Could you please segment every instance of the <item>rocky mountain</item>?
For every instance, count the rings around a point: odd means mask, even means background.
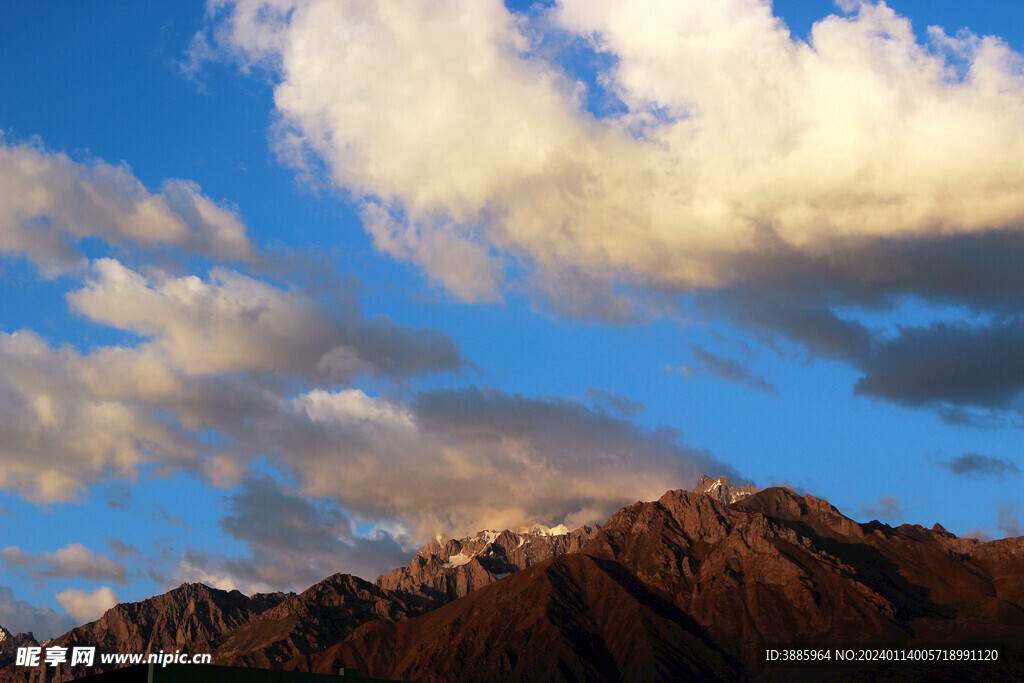
[[[97,621],[60,636],[55,643],[93,645],[115,652],[182,651],[214,653],[214,663],[324,672],[350,666],[374,677],[413,680],[744,680],[873,680],[880,677],[895,680],[1021,680],[1024,670],[1024,538],[987,542],[957,538],[941,527],[854,522],[823,500],[778,488],[733,487],[725,477],[701,480],[693,491],[671,490],[656,501],[635,503],[617,512],[600,528],[487,531],[462,539],[434,538],[406,566],[379,577],[375,583],[339,573],[300,593],[247,596],[192,584],[139,603],[118,605]],[[902,663],[864,662],[856,665],[784,666],[765,662],[765,650],[794,648],[858,648],[884,646],[998,648],[999,662]],[[42,681],[42,669],[0,668],[0,681]],[[45,680],[69,680],[73,673],[62,669]],[[11,635],[0,630],[0,654]]]
[[[368,621],[381,620],[393,623],[426,611],[422,604],[408,601],[373,584],[351,575],[336,574],[297,595],[293,595],[234,629],[228,631],[216,640],[213,658],[217,664],[270,668],[293,659],[319,652],[345,638],[358,626]]]
[[[317,672],[341,665],[357,667],[371,675],[419,680],[672,680],[674,671],[705,680],[733,680],[746,677],[799,680],[892,676],[904,680],[934,680],[937,675],[973,680],[1018,680],[1024,671],[1020,642],[1024,641],[1024,539],[980,543],[958,539],[942,529],[853,522],[823,500],[772,487],[724,506],[715,496],[683,491],[669,491],[659,501],[633,504],[617,513],[574,555],[558,556],[420,617],[396,624],[370,623],[311,662]],[[875,661],[841,669],[769,667],[764,660],[764,649],[802,647],[859,648],[885,646],[1002,647],[999,663],[889,664]]]
[[[402,680],[447,681],[548,681],[738,680],[743,672],[738,662],[707,635],[694,620],[613,562],[578,553],[551,558],[422,616],[396,624],[374,622],[364,625],[345,641],[311,659],[313,672],[337,671],[340,666],[353,667],[363,673]]]
[[[435,538],[418,552],[407,567],[399,568],[377,578],[376,584],[380,587],[411,599],[424,600],[435,606],[440,606],[537,563],[556,556],[579,551],[596,530],[591,527],[582,527],[571,532],[562,525],[552,528],[537,525],[517,531],[482,531],[473,536],[460,539]]]
[[[26,647],[37,646],[38,643],[31,632],[27,633],[23,633],[13,634],[0,624],[0,668],[15,661],[16,654],[19,647]]]
[[[710,496],[724,505],[729,505],[754,494],[757,490],[751,485],[739,487],[732,487],[729,478],[724,475],[714,480],[704,474],[691,491]]]
[[[288,597],[285,593],[244,595],[238,591],[224,591],[196,583],[183,585],[171,591],[140,602],[119,604],[107,611],[100,619],[72,630],[50,641],[49,645],[68,647],[81,646],[96,646],[97,652],[128,653],[171,652],[178,650],[185,652],[212,652],[214,639],[248,622],[255,616],[280,603]],[[0,669],[0,681],[47,681],[52,682],[65,681],[104,670],[100,666],[72,669],[65,664],[54,668],[26,668],[10,666]]]

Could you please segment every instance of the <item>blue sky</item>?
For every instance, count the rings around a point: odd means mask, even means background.
[[[854,519],[933,525],[985,539],[1019,534],[1023,362],[1024,80],[1022,12],[1010,3],[729,2],[710,8],[695,2],[355,3],[223,2],[219,3],[8,3],[0,11],[0,530],[0,625],[48,636],[99,615],[111,602],[141,599],[190,580],[243,590],[300,590],[336,570],[372,577],[400,563],[429,535],[517,525],[600,522],[621,505],[691,484],[705,471],[764,486],[783,483],[829,500]]]

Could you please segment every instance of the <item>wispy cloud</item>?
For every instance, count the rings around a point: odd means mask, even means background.
[[[112,581],[123,584],[129,582],[130,575],[123,565],[110,559],[106,554],[94,552],[79,543],[72,543],[54,552],[27,553],[16,546],[8,546],[0,551],[0,558],[10,570],[27,570],[33,578],[42,581],[60,578],[77,578],[98,581]]]
[[[752,373],[748,367],[737,360],[713,354],[699,347],[691,345],[690,349],[694,360],[700,368],[717,378],[726,381],[744,383],[755,389],[771,394],[777,393],[777,389],[765,379]],[[691,366],[687,366],[689,371],[684,373],[688,376],[692,376],[699,371]]]
[[[1018,474],[1020,470],[1015,463],[1007,459],[998,458],[971,453],[966,453],[948,461],[940,461],[940,465],[948,469],[956,475],[965,476],[975,476],[992,477],[998,479],[1004,479],[1009,475]]]
[[[188,551],[177,567],[173,582],[213,578],[221,588],[237,588],[246,592],[273,590],[302,590],[336,572],[345,572],[370,578],[407,563],[413,551],[405,547],[391,534],[378,529],[369,536],[358,536],[351,521],[333,500],[311,498],[265,476],[257,475],[243,481],[237,492],[227,496],[228,512],[220,521],[220,526],[228,536],[246,544],[249,552],[243,555],[224,556],[208,552]]]
[[[1021,526],[1017,512],[1017,507],[1015,503],[1006,503],[999,506],[997,511],[998,515],[997,524],[997,528],[1007,537],[1015,537],[1024,536],[1024,527]]]
[[[882,496],[873,503],[867,504],[861,506],[861,512],[865,515],[876,518],[886,519],[892,521],[897,521],[905,514],[905,510],[899,506],[899,499],[895,496]]]

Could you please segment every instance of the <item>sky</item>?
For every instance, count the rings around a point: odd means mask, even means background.
[[[598,524],[623,505],[691,486],[703,474],[822,496],[855,520],[934,525],[983,540],[1021,535],[1024,392],[1024,9],[1002,1],[873,2],[570,0],[548,2],[211,0],[204,2],[10,2],[0,13],[0,625],[46,638],[93,619],[118,601],[136,601],[192,581],[245,592],[300,590],[339,570],[370,579],[403,563],[431,536],[525,526]]]

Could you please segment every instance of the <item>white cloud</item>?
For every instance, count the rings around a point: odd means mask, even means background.
[[[301,291],[290,291],[225,268],[214,268],[207,281],[195,276],[178,277],[153,269],[148,277],[112,259],[100,259],[93,263],[93,276],[82,289],[67,294],[71,307],[94,321],[136,333],[152,340],[135,348],[136,352],[164,363],[150,362],[145,384],[164,386],[174,382],[166,373],[168,368],[188,376],[241,373],[289,375],[344,383],[363,373],[398,375],[457,368],[463,362],[450,338],[434,331],[403,328],[386,319],[360,320],[357,304],[340,296],[323,303]],[[105,361],[115,363],[127,360],[118,348],[103,351]]]
[[[98,160],[88,164],[73,161],[66,154],[49,151],[38,145],[6,143],[0,136],[0,253],[24,254],[50,276],[84,267],[85,260],[77,249],[77,242],[86,237],[98,237],[112,244],[132,243],[148,248],[164,245],[176,246],[214,257],[245,260],[255,255],[243,224],[234,211],[206,197],[194,182],[173,179],[165,181],[159,192],[153,193],[146,189],[125,164],[114,166]]]
[[[931,44],[919,44],[908,22],[884,5],[858,4],[854,15],[825,17],[814,26],[808,43],[793,39],[765,1],[565,0],[541,18],[509,14],[502,3],[461,0],[434,2],[216,2],[214,34],[222,47],[276,72],[275,102],[282,124],[279,141],[283,157],[325,164],[332,183],[364,199],[365,224],[380,248],[421,265],[427,273],[467,301],[499,297],[506,265],[526,262],[536,283],[566,297],[593,297],[595,292],[564,290],[577,273],[600,282],[674,289],[717,287],[741,282],[747,274],[735,258],[782,249],[817,257],[872,237],[921,238],[1020,226],[1024,213],[1024,84],[1020,57],[997,39],[931,30]],[[579,87],[533,50],[531,36],[552,26],[614,57],[600,78],[627,106],[624,114],[598,120],[582,109]]]
[[[110,588],[106,586],[101,586],[90,593],[79,589],[67,589],[56,594],[55,597],[65,610],[80,622],[88,622],[98,619],[105,612],[119,602],[117,594]]]
[[[262,281],[225,269],[214,269],[208,282],[196,276],[176,277],[155,271],[152,280],[111,259],[101,259],[93,264],[94,278],[82,289],[69,293],[68,299],[73,308],[96,322],[131,331],[154,340],[146,350],[168,360],[171,367],[189,375],[205,375],[244,372],[309,372],[331,347],[329,338],[339,334],[330,317],[302,295],[289,293]],[[368,369],[356,356],[350,366],[342,369],[350,372]]]
[[[193,460],[197,454],[196,444],[186,435],[157,417],[148,406],[115,397],[96,395],[80,377],[79,368],[88,359],[70,347],[54,348],[32,331],[23,330],[9,334],[0,332],[0,451],[0,488],[22,491],[32,499],[40,501],[67,500],[88,483],[107,477],[132,478],[143,463],[155,461],[184,463]]]
[[[79,543],[72,543],[54,552],[26,553],[16,546],[8,546],[0,551],[0,557],[9,569],[28,569],[33,577],[39,580],[46,580],[56,578],[79,578],[91,580],[107,580],[125,584],[130,577],[124,566],[110,559],[106,554],[93,552]]]
[[[221,484],[236,479],[245,468],[238,463],[257,453],[203,446],[198,434],[209,428],[229,438],[249,430],[248,424],[288,409],[281,381],[336,385],[363,373],[400,377],[417,373],[458,369],[464,361],[451,339],[439,332],[402,327],[385,318],[362,318],[353,300],[320,301],[300,291],[289,291],[227,269],[214,269],[207,281],[195,276],[178,277],[153,269],[147,277],[111,259],[99,259],[93,266],[93,276],[83,287],[67,295],[72,308],[94,321],[136,333],[147,338],[133,346],[106,346],[83,353],[70,346],[54,348],[31,330],[0,334],[0,488],[18,490],[39,501],[67,500],[90,483],[105,478],[133,478],[144,463],[159,464],[162,468],[197,467]]]

